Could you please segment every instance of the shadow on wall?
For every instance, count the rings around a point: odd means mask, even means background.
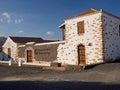
[[[120,84],[107,84],[96,82],[81,82],[71,81],[73,82],[65,81],[56,82],[52,81],[54,82],[48,81],[0,81],[0,90],[120,90]]]
[[[13,61],[13,58],[9,56],[5,53],[4,52],[0,52],[0,61],[9,61],[11,58]]]
[[[3,54],[0,50],[0,60],[3,60]]]

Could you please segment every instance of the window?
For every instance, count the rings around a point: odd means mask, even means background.
[[[78,22],[77,25],[78,33],[79,35],[84,33],[84,21],[80,21],[82,22]]]

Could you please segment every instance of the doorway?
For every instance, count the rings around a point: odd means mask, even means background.
[[[87,64],[86,63],[85,54],[85,46],[83,45],[79,45],[78,48],[78,64],[83,65]]]
[[[11,48],[8,48],[8,58],[11,58]]]
[[[30,63],[34,60],[31,59],[33,59],[32,52],[32,50],[27,50],[27,62]]]

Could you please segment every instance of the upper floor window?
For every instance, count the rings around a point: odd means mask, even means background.
[[[78,34],[83,34],[84,32],[84,21],[81,21],[77,23],[77,28]]]

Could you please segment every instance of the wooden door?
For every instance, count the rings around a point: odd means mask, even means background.
[[[85,56],[85,46],[83,45],[79,45],[78,48],[78,64],[83,65],[87,64],[86,63]]]
[[[11,48],[8,48],[8,58],[11,58]]]
[[[33,59],[32,54],[32,50],[27,50],[27,62],[30,62],[28,63],[32,62],[32,57]]]

